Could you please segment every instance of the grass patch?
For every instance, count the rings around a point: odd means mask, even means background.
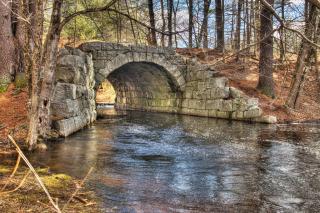
[[[25,73],[17,73],[17,75],[15,77],[15,82],[14,80],[15,87],[19,89],[27,87],[28,82],[27,81]]]
[[[8,84],[0,84],[0,93],[2,93],[6,92],[8,88]]]
[[[12,170],[12,168],[7,167],[9,166],[0,165],[0,174],[7,174],[11,172]]]
[[[50,175],[44,176],[41,178],[45,185],[49,188],[62,188],[68,186],[72,184],[72,178],[69,176],[65,174],[54,174]]]

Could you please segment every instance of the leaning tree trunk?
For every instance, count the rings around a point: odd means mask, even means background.
[[[260,30],[260,40],[264,40],[260,44],[260,48],[259,71],[259,81],[257,87],[262,93],[270,97],[275,97],[274,87],[273,74],[273,38],[270,34],[272,33],[273,29],[272,13],[266,7],[262,5],[262,8],[260,18],[261,25]],[[274,0],[267,0],[270,5],[273,5]]]
[[[286,101],[286,105],[290,108],[296,108],[297,104],[298,97],[301,89],[304,77],[306,73],[306,64],[308,64],[310,60],[311,59],[307,56],[311,55],[309,53],[312,49],[311,45],[307,42],[303,40],[302,40],[297,60],[294,74],[289,93]],[[308,21],[306,25],[306,35],[309,39],[313,40],[313,35],[315,34],[316,24],[319,19],[319,9],[315,6],[311,4],[310,5],[310,11],[308,15]]]

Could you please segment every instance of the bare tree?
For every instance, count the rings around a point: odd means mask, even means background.
[[[15,47],[14,44],[14,38],[12,26],[13,21],[11,12],[12,8],[12,3],[10,0],[6,0],[4,1],[0,1],[0,44],[1,48],[0,61],[1,66],[0,67],[0,87],[2,83],[9,83],[11,80],[10,73],[12,73],[14,68],[13,69],[15,59],[14,58]]]
[[[188,0],[189,6],[188,4],[189,17],[189,21],[188,30],[189,36],[187,37],[189,37],[188,41],[189,39],[189,48],[192,48],[193,46],[193,0]]]
[[[222,0],[217,0],[215,1],[216,5],[216,25],[217,41],[217,45],[216,49],[220,52],[224,52],[224,1]]]
[[[264,5],[262,7],[260,17],[260,23],[261,21],[260,30],[260,40],[265,39],[260,42],[260,48],[259,71],[259,79],[257,87],[258,91],[259,90],[264,94],[270,97],[275,97],[274,87],[273,74],[273,38],[270,34],[273,30],[273,22],[272,18],[273,16],[271,11]],[[271,6],[274,4],[274,0],[269,0],[267,1]]]
[[[150,45],[157,46],[156,33],[154,29],[155,29],[155,18],[154,11],[153,0],[148,0],[148,9],[149,13],[150,25],[153,29],[148,30],[150,31]]]
[[[238,0],[237,9],[237,17],[236,24],[235,41],[235,50],[239,52],[241,47],[241,17],[242,8],[243,4],[243,0]],[[239,54],[237,54],[237,59],[235,60],[239,61]]]
[[[172,20],[173,10],[173,0],[169,0],[167,1],[168,11],[168,32],[169,30],[168,45],[170,47],[172,47],[172,30],[173,24]]]
[[[203,19],[200,32],[199,39],[199,45],[202,41],[203,38],[203,46],[204,48],[208,48],[208,20],[209,12],[211,1],[212,0],[204,0],[203,15]]]
[[[310,64],[310,53],[313,49],[310,43],[305,40],[302,40],[300,48],[297,59],[295,70],[290,88],[290,89],[286,102],[286,106],[287,106],[291,108],[296,108],[299,95],[299,94],[302,89],[302,85],[305,76],[308,72],[310,68],[309,66]],[[317,24],[320,18],[319,10],[314,4],[310,4],[310,8],[308,14],[308,20],[306,24],[306,36],[311,40],[316,38],[315,35],[316,31],[314,30],[317,29]]]

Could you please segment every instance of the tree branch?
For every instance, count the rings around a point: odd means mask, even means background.
[[[320,1],[318,0],[307,0],[308,2],[314,5],[320,9]]]
[[[86,14],[90,13],[101,12],[109,10],[118,0],[113,0],[106,5],[102,7],[90,8],[76,12],[64,18],[64,19],[60,24],[60,28],[59,26],[60,32],[64,26],[70,21],[77,16]]]
[[[287,26],[284,20],[278,15],[273,7],[265,0],[260,0],[260,1],[273,15],[279,22],[281,26],[281,27],[296,33],[300,36],[306,41],[310,44],[316,47],[316,48],[320,48],[320,45],[315,43],[304,35],[304,34],[299,31],[295,29],[293,29]],[[310,1],[318,1],[319,3],[319,0],[307,0]]]

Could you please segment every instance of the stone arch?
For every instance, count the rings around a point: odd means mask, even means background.
[[[104,68],[96,69],[95,72],[96,85],[100,85],[101,82],[109,76],[112,72],[125,65],[131,63],[145,63],[152,64],[160,68],[168,73],[170,78],[178,90],[178,91],[182,92],[185,90],[186,78],[185,80],[184,70],[187,66],[173,64],[163,55],[157,54],[153,54],[137,52],[131,52],[127,51],[129,52],[119,54],[111,60],[105,62]]]

